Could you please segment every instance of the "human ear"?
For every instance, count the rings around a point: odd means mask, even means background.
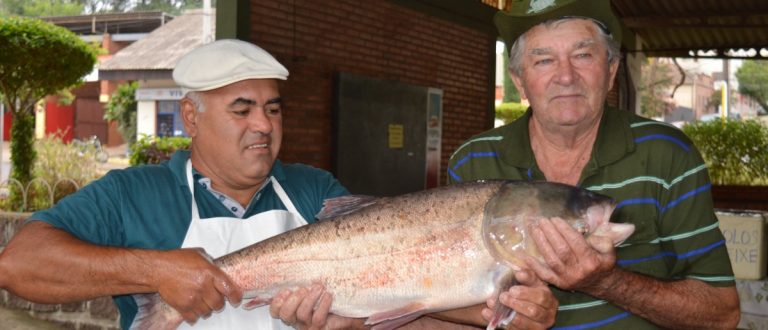
[[[186,131],[190,137],[195,137],[197,130],[196,124],[199,113],[196,108],[195,104],[187,98],[183,98],[180,102],[180,111],[184,126]]]

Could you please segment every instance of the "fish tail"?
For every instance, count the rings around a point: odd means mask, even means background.
[[[176,329],[183,321],[181,315],[161,299],[160,294],[135,294],[133,297],[138,307],[137,313],[131,325],[130,330],[141,330],[158,329],[169,330]]]
[[[489,321],[486,330],[492,330],[501,327],[505,328],[516,316],[516,312],[507,306],[500,302],[499,298],[501,293],[518,284],[514,276],[514,272],[508,272],[502,279],[498,291],[495,296],[496,301],[493,315]]]

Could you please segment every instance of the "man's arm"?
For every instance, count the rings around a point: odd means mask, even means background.
[[[735,288],[719,288],[710,286],[700,281],[690,279],[671,281],[665,281],[624,270],[615,266],[616,257],[612,242],[608,238],[592,236],[587,242],[581,235],[560,219],[542,219],[537,227],[532,228],[532,235],[546,263],[545,265],[531,259],[526,262],[540,278],[562,289],[580,291],[610,302],[665,328],[684,329],[734,329],[739,321],[739,300]]]
[[[242,292],[228,277],[225,273],[211,263],[198,249],[184,249],[164,251],[107,247],[94,245],[83,241],[42,221],[32,221],[24,226],[13,238],[0,256],[0,286],[18,296],[38,303],[63,303],[85,300],[103,296],[138,293],[159,292],[164,300],[179,311],[187,321],[193,322],[197,319],[223,307],[225,298],[234,304],[240,303]]]

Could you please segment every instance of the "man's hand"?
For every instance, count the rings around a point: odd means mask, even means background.
[[[363,323],[365,319],[359,319],[347,318],[335,315],[329,313],[332,302],[332,296],[326,292],[322,285],[316,284],[309,288],[300,288],[293,292],[286,289],[277,294],[272,300],[270,307],[270,313],[272,317],[281,319],[286,324],[300,330],[339,329],[365,329]]]
[[[609,237],[592,236],[587,240],[563,220],[559,218],[540,219],[537,225],[531,226],[531,234],[544,260],[544,264],[532,258],[526,260],[527,265],[543,280],[565,290],[577,290],[589,293],[606,288],[601,282],[614,267],[616,259],[615,250]]]
[[[517,314],[507,327],[507,329],[546,329],[554,325],[556,315],[559,304],[547,285],[537,277],[533,272],[526,270],[522,270],[515,273],[515,278],[519,284],[512,287],[507,291],[500,294],[499,298],[500,302],[517,312]],[[482,315],[485,320],[489,321],[493,315],[496,302],[495,298],[487,300],[487,307],[482,310]]]
[[[153,280],[157,290],[165,302],[177,310],[188,323],[193,324],[201,317],[207,318],[215,311],[223,309],[227,299],[233,306],[239,305],[242,299],[242,291],[222,270],[211,262],[210,258],[200,249],[180,249],[162,252],[163,257],[159,263],[157,271]]]

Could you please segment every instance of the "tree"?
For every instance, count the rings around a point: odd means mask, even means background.
[[[63,28],[35,19],[18,17],[0,18],[0,93],[6,109],[12,113],[13,119],[11,130],[11,155],[12,167],[11,178],[25,186],[32,178],[32,167],[36,156],[33,145],[34,141],[34,107],[36,102],[46,96],[79,83],[84,76],[92,70],[96,62],[96,50],[71,32]]]
[[[115,13],[135,11],[162,11],[174,15],[178,15],[187,9],[202,7],[203,0],[0,0],[0,17],[9,16],[39,17],[46,16],[59,16],[88,14]],[[213,0],[211,5],[215,7],[216,0]]]
[[[762,60],[745,60],[735,74],[739,84],[738,90],[742,95],[746,95],[751,98],[761,106],[764,110],[768,111],[768,61]]]
[[[508,50],[505,49],[503,55],[504,59],[503,63],[504,67],[502,71],[503,73],[503,103],[514,102],[518,103],[521,101],[521,97],[512,80],[509,71],[509,61]]]
[[[83,10],[83,5],[81,0],[59,0],[55,1],[47,0],[0,0],[0,17],[7,16],[44,17],[42,16],[56,16],[79,15]]]
[[[105,120],[113,120],[117,122],[117,127],[124,140],[131,146],[136,142],[136,127],[137,103],[134,95],[138,85],[136,82],[121,84],[113,94],[110,100],[106,105],[106,110],[104,116]]]
[[[670,92],[671,88],[675,85],[673,70],[672,66],[658,58],[649,58],[641,69],[641,81],[638,87],[641,101],[641,111],[644,116],[651,117],[656,117],[664,115],[669,106]]]

